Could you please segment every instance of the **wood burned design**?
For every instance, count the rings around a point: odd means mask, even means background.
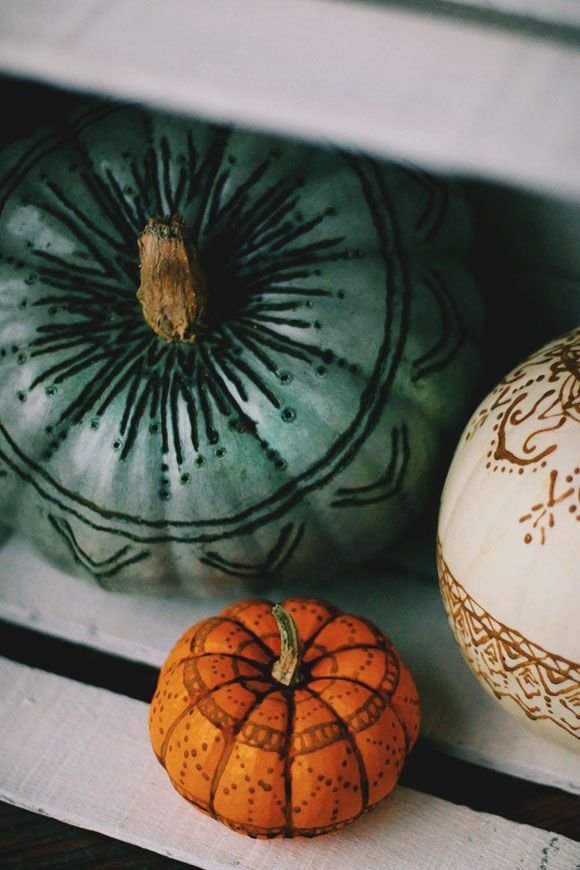
[[[454,576],[444,558],[440,542],[438,542],[437,555],[441,594],[454,636],[465,658],[474,672],[498,699],[511,698],[530,720],[548,720],[580,741],[580,664],[566,659],[535,644],[517,631],[503,624],[476,602]]]
[[[492,473],[510,474],[543,473],[546,477],[546,498],[530,506],[529,510],[518,518],[525,527],[523,541],[528,544],[535,540],[544,545],[549,528],[554,528],[557,514],[565,514],[576,521],[580,521],[580,463],[566,470],[565,475],[553,466],[558,446],[556,435],[564,427],[577,426],[580,422],[580,328],[560,341],[542,349],[500,382],[491,395],[489,404],[481,408],[473,420],[466,434],[466,440],[471,440],[480,430],[491,429],[492,433],[487,454],[486,468]]]
[[[534,539],[534,535],[539,536],[540,544],[544,544],[546,540],[546,530],[555,526],[555,508],[566,502],[569,515],[575,515],[577,520],[580,519],[577,503],[580,499],[580,487],[576,479],[580,473],[580,468],[575,468],[573,474],[567,475],[562,483],[558,483],[558,472],[555,468],[550,472],[548,494],[545,501],[534,504],[529,512],[520,517],[519,522],[525,525],[529,529],[524,536],[524,543],[531,543]]]
[[[153,748],[178,792],[194,805],[231,828],[254,837],[314,836],[341,828],[375,806],[394,788],[406,757],[418,736],[419,712],[417,693],[410,673],[383,632],[365,619],[345,614],[325,602],[295,597],[282,603],[295,622],[301,641],[300,683],[287,687],[272,676],[273,665],[280,654],[280,633],[272,614],[272,602],[262,599],[245,600],[226,609],[218,616],[203,620],[187,631],[171,652],[162,669],[150,713],[150,731]]]

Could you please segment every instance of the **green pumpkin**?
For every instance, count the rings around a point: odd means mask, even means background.
[[[478,345],[482,319],[478,293],[466,267],[470,231],[462,201],[447,187],[427,173],[358,156],[117,105],[86,103],[60,128],[3,149],[0,165],[0,522],[23,531],[52,561],[69,573],[89,576],[110,589],[160,592],[177,589],[204,595],[254,588],[273,578],[289,585],[303,577],[317,579],[347,562],[361,561],[382,549],[411,523],[432,494],[449,447],[469,413],[478,366]],[[147,311],[148,299],[179,259],[174,251],[164,263],[164,247],[176,241],[183,261],[190,265],[195,299],[185,300],[166,332],[149,324],[166,319],[167,310]],[[144,251],[149,220],[154,220],[153,251]]]

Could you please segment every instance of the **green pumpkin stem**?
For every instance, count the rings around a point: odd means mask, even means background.
[[[275,662],[272,668],[272,676],[279,682],[286,686],[295,686],[303,679],[300,671],[302,647],[300,636],[294,619],[281,605],[275,604],[272,609],[272,613],[276,621],[281,636],[281,650],[279,659]]]
[[[196,249],[189,235],[188,227],[179,214],[168,217],[154,217],[148,221],[138,241],[140,260],[140,287],[136,295],[142,306],[144,319],[160,337],[171,342],[193,342],[203,329],[206,304],[206,288]]]

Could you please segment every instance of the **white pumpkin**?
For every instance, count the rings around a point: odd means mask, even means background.
[[[546,346],[505,377],[474,413],[457,448],[442,495],[438,537],[438,562],[441,591],[454,636],[473,672],[505,708],[533,725],[538,732],[580,753],[580,328]]]

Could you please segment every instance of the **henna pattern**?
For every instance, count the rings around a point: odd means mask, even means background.
[[[280,570],[290,559],[299,545],[304,535],[305,523],[300,524],[296,529],[294,523],[288,523],[281,530],[274,544],[261,562],[247,563],[225,559],[218,551],[209,550],[200,558],[201,562],[216,568],[228,575],[249,578],[260,578]]]
[[[466,441],[471,440],[480,430],[491,429],[492,433],[486,459],[486,468],[492,473],[524,474],[542,472],[546,474],[546,498],[532,506],[518,519],[526,528],[523,539],[526,544],[536,541],[544,545],[548,529],[555,527],[556,510],[580,522],[580,465],[573,467],[565,474],[551,466],[557,450],[557,442],[552,436],[564,427],[580,424],[580,328],[560,341],[542,349],[500,382],[491,395],[489,404],[482,407],[474,418],[465,436]]]
[[[333,536],[314,535],[305,521],[314,509],[353,514],[352,534],[378,504],[389,518],[399,503],[423,497],[409,479],[437,461],[440,439],[457,425],[471,377],[467,370],[451,407],[436,406],[429,398],[445,370],[469,361],[477,310],[463,296],[480,296],[454,255],[463,251],[463,208],[447,186],[419,168],[379,163],[350,151],[313,150],[212,125],[192,123],[112,104],[99,108],[86,105],[64,128],[9,148],[0,177],[0,216],[19,230],[0,237],[0,257],[4,278],[0,294],[0,386],[11,409],[0,421],[0,478],[5,516],[12,522],[11,503],[26,489],[43,520],[24,530],[43,541],[48,556],[55,531],[60,566],[73,573],[112,574],[116,588],[143,588],[132,563],[152,553],[142,580],[148,589],[180,582],[192,590],[223,591],[239,581],[254,588],[284,568],[286,578],[298,575],[317,553],[330,570]],[[205,328],[192,343],[162,342],[147,325],[136,292],[140,284],[138,239],[151,216],[181,215],[199,252],[208,292]],[[412,425],[416,405],[426,422],[425,435],[434,450],[423,450]],[[136,481],[136,490],[125,497],[93,464],[98,453],[110,481]],[[368,536],[370,551],[385,542],[371,523]],[[375,468],[376,446],[387,440],[384,466]],[[190,555],[199,560],[195,579],[185,567]],[[312,395],[329,398],[329,415]]]
[[[150,550],[142,549],[138,550],[134,547],[127,545],[121,547],[108,557],[100,560],[95,559],[79,543],[69,522],[65,519],[49,513],[49,522],[57,534],[64,542],[75,562],[92,576],[102,588],[109,588],[108,580],[131,565],[139,563],[150,557]]]
[[[219,616],[205,619],[186,632],[163,669],[151,708],[151,732],[158,735],[156,752],[177,791],[200,810],[253,837],[311,836],[340,829],[352,819],[345,806],[358,806],[357,816],[372,809],[397,779],[405,756],[416,739],[418,727],[417,702],[389,641],[367,620],[341,613],[327,604],[304,598],[295,607],[305,613],[303,637],[302,684],[290,690],[272,680],[272,666],[279,653],[279,635],[268,632],[272,603],[262,598],[234,604]],[[308,805],[318,800],[328,803],[327,823],[314,828],[304,817]],[[267,791],[273,803],[273,825],[262,827],[255,796]],[[318,754],[332,746],[335,770],[322,770]],[[350,672],[340,655],[346,649],[336,645],[341,635],[352,644],[347,648]],[[376,779],[367,777],[367,763],[370,756],[377,762]],[[239,803],[237,818],[232,817],[231,794]],[[291,778],[292,767],[303,768],[300,777]]]
[[[561,427],[568,421],[580,422],[580,328],[561,341],[541,350],[499,383],[491,395],[491,404],[481,408],[466,434],[467,441],[495,415],[496,422],[493,426],[494,435],[491,441],[488,468],[493,465],[492,460],[505,460],[523,467],[540,462],[557,448],[542,436]],[[539,427],[527,430],[531,427],[525,425],[539,421]],[[539,395],[537,384],[542,384],[544,391]],[[545,368],[549,364],[550,375],[546,375]]]
[[[475,673],[498,699],[511,698],[530,720],[548,720],[580,740],[580,665],[544,649],[513,629],[501,623],[475,601],[453,575],[443,556],[441,544],[438,540],[437,555],[441,594],[453,633],[463,655]]]
[[[540,544],[544,545],[546,538],[546,529],[555,527],[555,508],[565,502],[570,515],[576,515],[576,519],[580,519],[577,512],[577,503],[580,498],[580,487],[578,483],[574,484],[574,479],[580,474],[580,468],[575,468],[574,473],[566,476],[563,484],[558,484],[558,472],[555,468],[550,472],[548,494],[544,501],[535,504],[531,507],[530,511],[519,518],[519,522],[526,525],[530,530],[525,533],[524,543],[531,543],[536,532],[539,536]]]

